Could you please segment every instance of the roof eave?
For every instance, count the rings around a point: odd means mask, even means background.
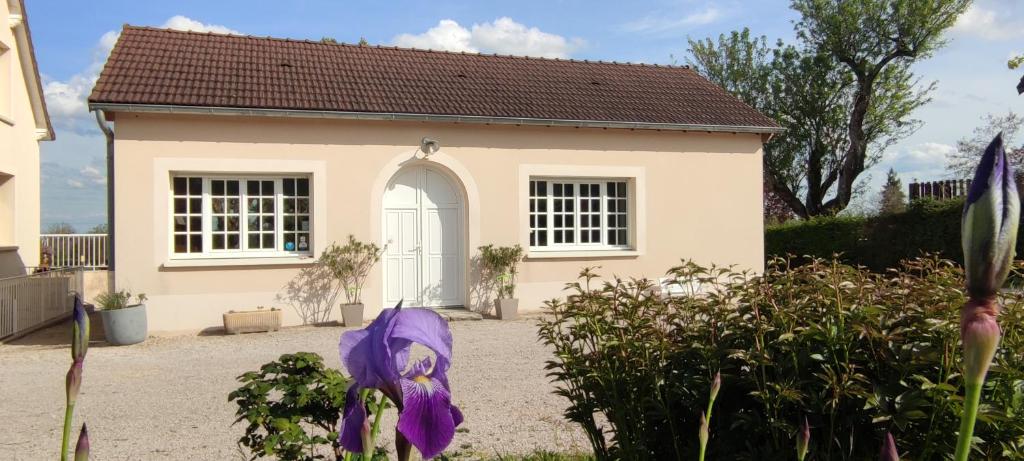
[[[89,102],[89,110],[101,110],[107,113],[125,112],[134,113],[155,113],[203,115],[253,116],[300,118],[388,121],[414,121],[505,125],[558,126],[566,127],[652,130],[770,134],[783,133],[784,127],[688,124],[613,121],[550,119],[510,117],[425,114],[305,110],[248,108],[204,106],[159,105]]]
[[[24,4],[24,0],[7,0],[11,15],[8,21],[16,40],[21,60],[22,71],[28,89],[39,140],[55,140],[55,133],[48,112],[37,62],[28,22],[28,16]]]

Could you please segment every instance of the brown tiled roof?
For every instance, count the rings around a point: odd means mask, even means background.
[[[233,108],[511,118],[755,128],[751,131],[775,131],[777,124],[686,67],[628,64],[459,53],[188,32],[125,26],[88,100],[94,105],[115,104]]]

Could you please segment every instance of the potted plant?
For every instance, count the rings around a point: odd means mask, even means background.
[[[132,303],[133,296],[130,291],[122,290],[120,291],[102,293],[96,297],[96,302],[101,307],[100,314],[103,325],[107,342],[114,345],[126,345],[140,343],[146,338],[148,330],[146,308],[144,303],[147,299],[146,295],[141,293],[134,297],[136,302]]]
[[[347,244],[340,246],[332,243],[320,257],[320,263],[328,268],[340,285],[345,294],[347,302],[341,305],[343,325],[348,326],[362,326],[364,307],[361,300],[362,289],[371,269],[380,260],[383,250],[375,244],[362,242],[349,235]]]
[[[486,277],[493,278],[496,284],[497,298],[495,304],[498,318],[504,320],[513,320],[517,318],[518,300],[515,296],[515,289],[518,263],[524,259],[524,249],[519,245],[508,247],[496,247],[492,245],[479,247],[482,262]]]

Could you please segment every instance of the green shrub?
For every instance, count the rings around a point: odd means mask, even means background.
[[[860,217],[819,217],[804,221],[792,221],[767,228],[765,238],[765,254],[782,256],[789,255],[830,258],[837,253],[844,262],[857,265],[862,265],[879,272],[899,265],[901,260],[919,257],[925,253],[937,254],[962,264],[962,251],[960,245],[960,222],[963,206],[963,199],[946,201],[916,200],[903,212],[868,218]]]
[[[900,269],[881,274],[817,258],[795,268],[779,258],[771,261],[762,277],[755,277],[718,268],[704,269],[688,262],[669,271],[677,279],[701,284],[704,295],[663,300],[650,296],[651,282],[615,280],[599,284],[593,271],[585,270],[565,301],[549,302],[550,316],[540,320],[539,336],[555,350],[547,368],[570,404],[565,416],[583,427],[599,459],[695,459],[700,413],[705,409],[711,379],[718,370],[723,378],[712,420],[708,459],[794,459],[796,428],[806,415],[812,429],[810,460],[875,460],[884,433],[891,430],[901,451],[918,460],[949,458],[955,448],[962,394],[959,364],[958,310],[964,302],[962,271],[950,261],[927,258],[908,261]],[[981,439],[975,459],[1024,459],[1024,293],[1005,294],[1004,338],[983,395],[983,411],[975,435]]]
[[[481,259],[485,273],[484,276],[493,279],[497,284],[497,295],[499,299],[507,299],[515,297],[516,280],[518,272],[518,264],[524,259],[525,250],[519,245],[504,247],[496,247],[489,244],[478,248],[481,253]]]
[[[236,423],[247,422],[245,433],[239,440],[239,445],[249,448],[253,460],[266,456],[273,456],[283,460],[303,460],[328,459],[317,447],[327,447],[335,458],[342,452],[337,438],[338,423],[344,404],[348,382],[339,371],[324,366],[321,356],[308,352],[281,355],[277,361],[264,364],[259,371],[247,372],[237,378],[243,385],[229,394],[228,400],[238,403]]]
[[[343,246],[332,243],[319,258],[318,263],[327,269],[334,277],[345,294],[348,304],[361,303],[362,290],[368,276],[374,265],[380,261],[384,250],[373,243],[365,243],[356,239],[353,235],[349,235],[347,243]]]
[[[104,310],[114,310],[123,309],[129,307],[133,307],[144,303],[149,298],[143,293],[138,294],[135,298],[137,302],[133,304],[131,300],[133,296],[131,292],[127,290],[105,292],[96,296],[96,303]]]

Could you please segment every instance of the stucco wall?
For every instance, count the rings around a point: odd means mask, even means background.
[[[286,323],[297,323],[299,316],[274,298],[303,265],[168,267],[167,211],[166,170],[153,165],[237,164],[240,172],[248,171],[246,165],[272,165],[283,160],[323,166],[314,183],[325,187],[313,202],[325,211],[314,217],[316,248],[354,233],[357,238],[381,243],[380,193],[392,174],[403,165],[422,161],[413,159],[422,136],[438,139],[443,149],[427,161],[454,175],[467,190],[467,257],[475,255],[477,245],[522,243],[528,230],[520,212],[526,191],[521,190],[521,171],[526,165],[600,167],[642,172],[645,205],[640,224],[646,234],[639,254],[611,258],[593,257],[530,259],[522,265],[518,294],[522,311],[540,309],[542,301],[559,295],[565,282],[573,280],[582,266],[599,264],[604,275],[657,277],[682,258],[761,270],[763,264],[761,139],[758,135],[388,122],[121,114],[116,117],[116,286],[149,295],[150,324],[153,331],[199,329],[218,325],[224,311],[274,305],[286,307]],[[369,279],[363,295],[371,318],[382,305],[381,269],[378,265]]]
[[[0,91],[9,92],[9,100],[0,104],[0,178],[0,193],[0,216],[0,246],[18,246],[18,258],[2,258],[5,262],[0,262],[0,273],[24,273],[24,266],[37,266],[39,257],[40,197],[39,144],[36,131],[37,127],[21,62],[23,53],[28,51],[19,48],[12,29],[7,23],[9,13],[7,1],[0,1],[0,18],[4,18],[4,27],[0,27],[0,41],[9,48],[8,56],[0,59],[9,66],[8,71],[0,74],[0,80],[6,79],[10,81],[0,81]]]

